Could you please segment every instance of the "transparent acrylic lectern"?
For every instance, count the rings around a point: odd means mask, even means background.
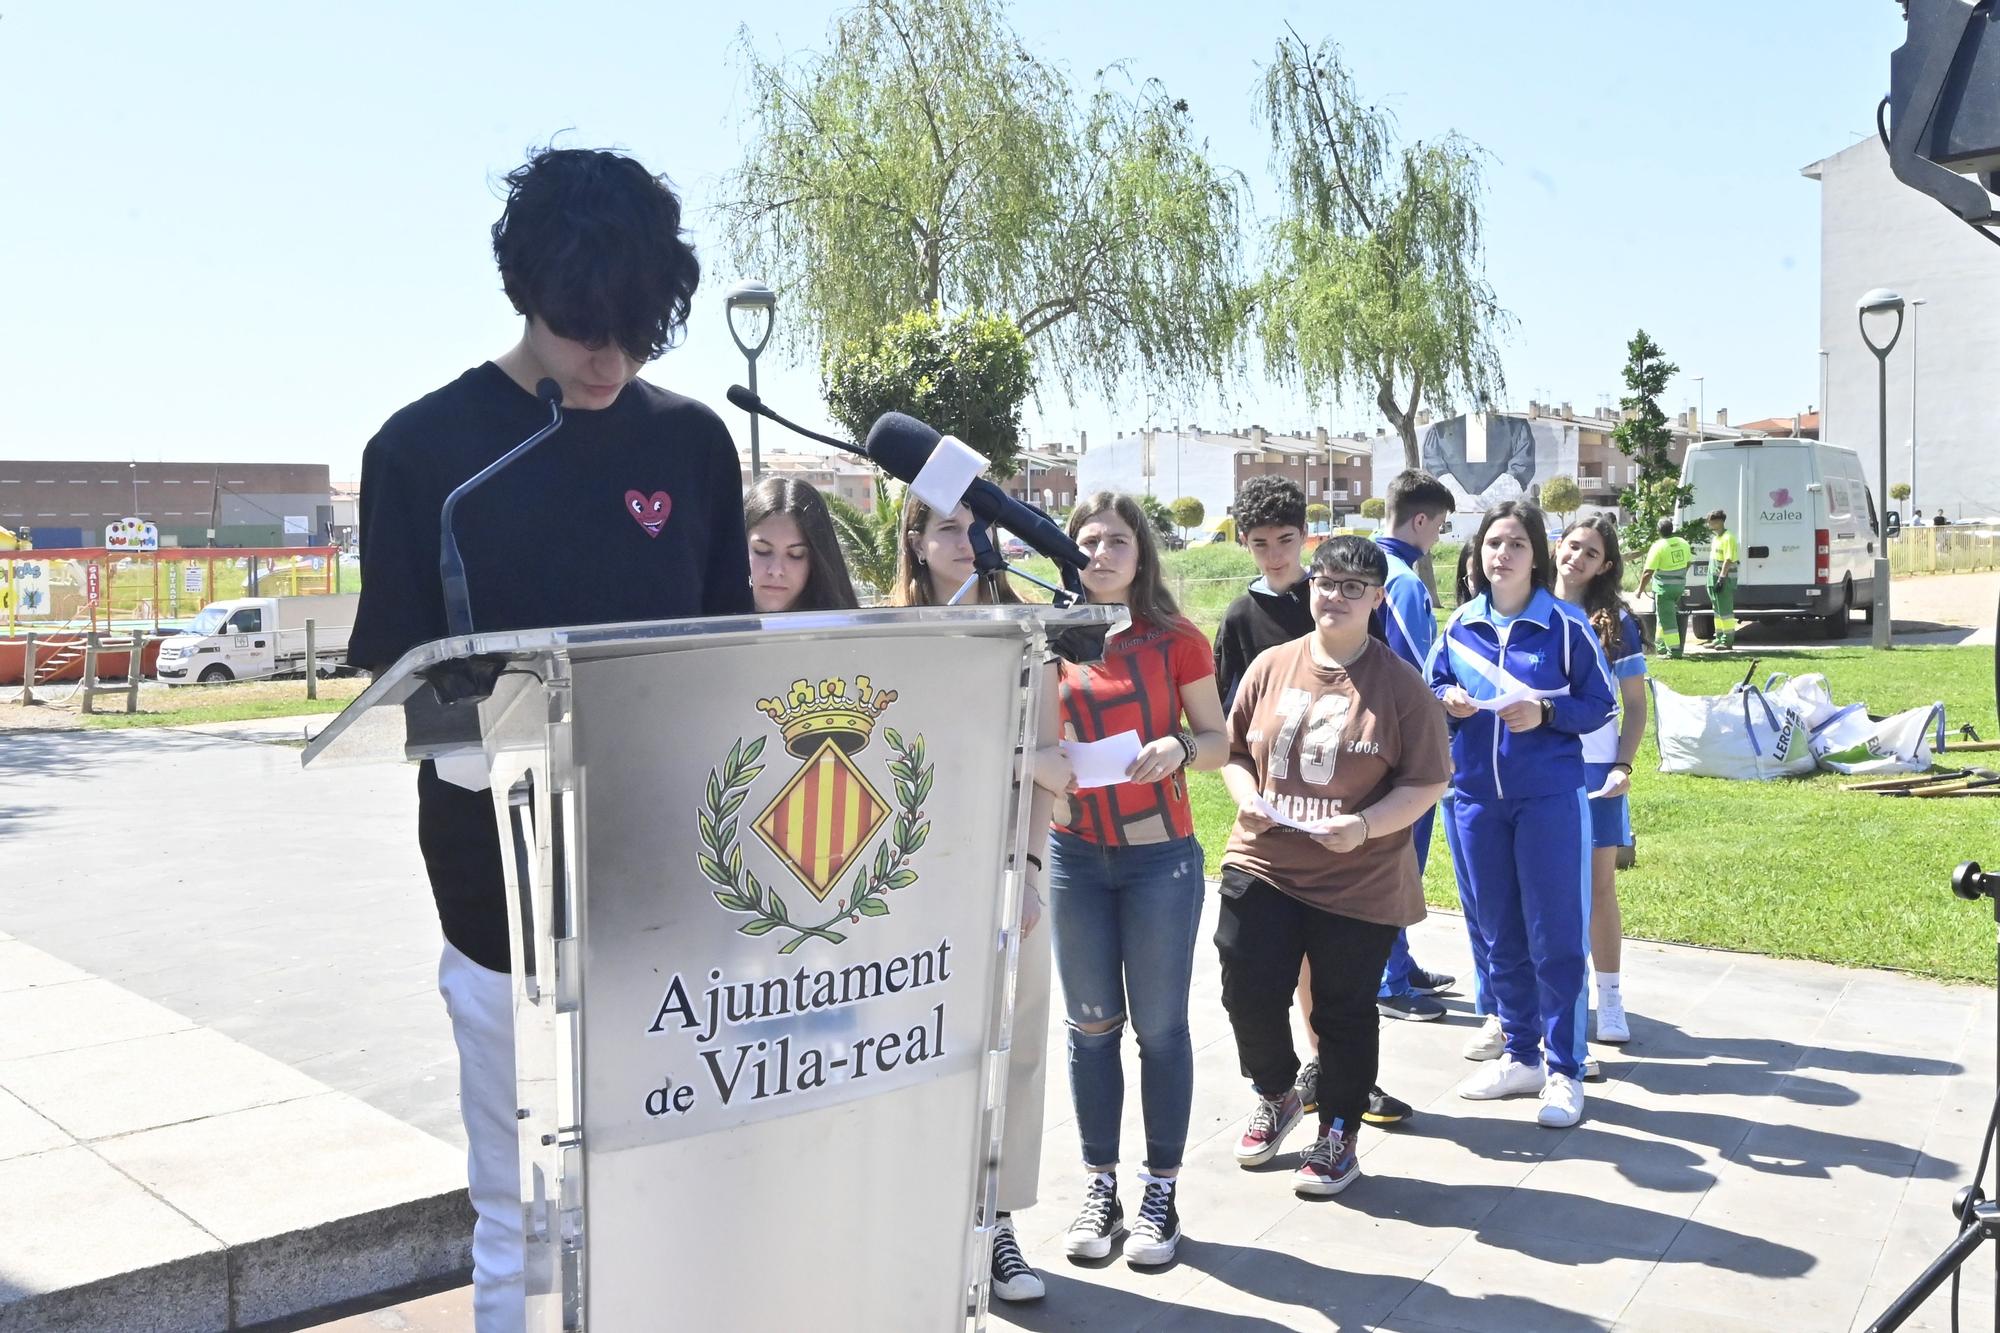
[[[1031,759],[1048,638],[1101,638],[1121,609],[997,606],[803,614],[482,634],[421,645],[382,675],[306,749],[305,761],[434,759],[446,779],[491,790],[501,837],[511,938],[529,1330],[603,1333],[933,1330],[983,1326],[995,1160],[1000,1140]]]

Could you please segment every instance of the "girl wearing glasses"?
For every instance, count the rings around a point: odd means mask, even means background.
[[[1383,550],[1363,537],[1330,538],[1317,549],[1309,575],[1313,633],[1259,655],[1237,690],[1229,716],[1229,757],[1222,774],[1239,812],[1224,855],[1217,934],[1223,993],[1243,1068],[1259,1098],[1235,1155],[1244,1166],[1268,1162],[1303,1115],[1290,1020],[1291,983],[1309,960],[1313,1003],[1310,1021],[1320,1041],[1315,1140],[1292,1178],[1294,1191],[1307,1196],[1337,1195],[1358,1177],[1356,1139],[1380,1059],[1376,989],[1396,934],[1425,916],[1421,882],[1409,829],[1444,793],[1450,772],[1445,719],[1418,672],[1368,633],[1371,615],[1382,604],[1389,565]]]
[[[1502,1055],[1460,1086],[1459,1096],[1477,1100],[1539,1094],[1538,1123],[1552,1127],[1573,1126],[1582,1116],[1591,819],[1588,810],[1582,739],[1611,720],[1616,692],[1604,652],[1582,613],[1553,596],[1555,576],[1543,513],[1532,503],[1508,500],[1487,511],[1475,539],[1477,555],[1471,569],[1472,599],[1460,606],[1431,652],[1430,683],[1452,720],[1453,818],[1472,885],[1472,904],[1506,1044]]]

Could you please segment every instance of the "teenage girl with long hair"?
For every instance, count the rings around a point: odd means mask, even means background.
[[[854,609],[859,603],[823,497],[815,487],[796,479],[766,477],[744,495],[744,516],[749,548],[752,592],[756,610],[766,614],[797,611]]]
[[[1060,749],[1056,671],[1046,667],[1030,824],[1029,874],[1022,896],[1022,933],[1017,952],[1013,1039],[1009,1055],[1002,1148],[996,1186],[996,1221],[990,1257],[990,1293],[1012,1303],[1044,1296],[1045,1281],[1024,1259],[1013,1225],[1013,1214],[1037,1202],[1043,1131],[1051,975],[1051,931],[1041,922],[1046,881],[1046,841],[1056,799],[1068,789],[1069,766]],[[947,606],[974,572],[970,511],[963,507],[941,514],[912,493],[905,492],[899,517],[898,569],[890,600],[897,607]],[[986,588],[975,582],[960,605],[985,605]],[[1022,601],[1002,575],[997,601],[1005,605]]]
[[[1610,663],[1617,684],[1620,712],[1617,720],[1582,738],[1592,830],[1591,956],[1597,984],[1597,1040],[1616,1044],[1630,1040],[1620,985],[1622,922],[1615,887],[1618,850],[1634,845],[1628,798],[1633,765],[1647,722],[1645,645],[1640,625],[1622,602],[1624,563],[1616,522],[1602,514],[1578,520],[1565,531],[1555,554],[1558,597],[1582,610]]]
[[[1084,1205],[1068,1232],[1065,1249],[1072,1258],[1104,1258],[1127,1225],[1116,1181],[1125,1090],[1120,1045],[1128,1020],[1139,1046],[1146,1154],[1140,1174],[1142,1193],[1123,1249],[1134,1267],[1170,1263],[1181,1235],[1176,1191],[1191,1115],[1193,1059],[1187,1004],[1204,889],[1202,849],[1194,836],[1184,769],[1218,769],[1229,755],[1210,642],[1180,611],[1164,584],[1157,541],[1135,498],[1101,491],[1079,501],[1067,527],[1088,561],[1081,578],[1091,603],[1126,606],[1131,623],[1108,637],[1101,664],[1061,664],[1062,721],[1069,736],[1086,743],[1136,733],[1138,750],[1120,783],[1076,792],[1051,841],[1050,880],[1057,969],[1067,1009],[1070,1080],[1086,1174]]]
[[[1430,682],[1452,720],[1453,809],[1506,1046],[1500,1058],[1461,1084],[1460,1096],[1480,1100],[1534,1093],[1540,1095],[1539,1123],[1553,1127],[1573,1126],[1582,1116],[1590,827],[1581,739],[1611,719],[1615,691],[1603,651],[1584,620],[1557,601],[1545,519],[1537,505],[1507,500],[1488,510],[1478,529],[1471,579],[1475,596],[1456,611],[1430,657]]]

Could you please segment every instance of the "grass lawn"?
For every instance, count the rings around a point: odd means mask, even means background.
[[[1991,983],[1995,974],[1992,908],[1954,899],[1946,883],[1952,867],[1967,858],[2000,863],[2000,801],[1978,798],[1920,800],[1841,792],[1845,777],[1826,775],[1763,784],[1660,775],[1651,737],[1640,749],[1631,797],[1638,865],[1618,877],[1627,936],[1910,971],[1937,978]],[[1837,701],[1865,700],[1877,716],[1942,700],[1950,728],[1971,721],[1985,737],[1996,737],[1992,649],[1915,647],[1884,654],[1857,647],[1757,654],[1759,680],[1770,671],[1825,673]],[[1655,669],[1669,686],[1683,693],[1721,693],[1743,677],[1752,656],[1742,652],[1732,658],[1661,663]],[[1235,813],[1217,775],[1203,772],[1192,782],[1197,827],[1213,874]],[[1429,861],[1425,895],[1433,906],[1458,908],[1448,854],[1438,833]],[[2000,755],[1973,754],[1969,764],[2000,768]]]
[[[175,726],[338,712],[365,688],[366,682],[357,678],[319,681],[317,700],[306,699],[303,681],[243,682],[217,686],[172,688],[142,693],[139,712],[127,715],[121,711],[79,716],[78,721],[86,729],[116,729],[157,726]],[[102,702],[101,707],[123,709],[121,697]]]

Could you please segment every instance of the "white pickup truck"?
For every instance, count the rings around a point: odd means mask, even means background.
[[[239,598],[211,603],[200,612],[189,631],[168,638],[159,650],[156,678],[170,684],[214,684],[243,679],[261,679],[283,674],[302,674],[311,667],[327,672],[343,662],[359,598],[357,594]],[[307,664],[306,620],[314,621],[313,664]]]

